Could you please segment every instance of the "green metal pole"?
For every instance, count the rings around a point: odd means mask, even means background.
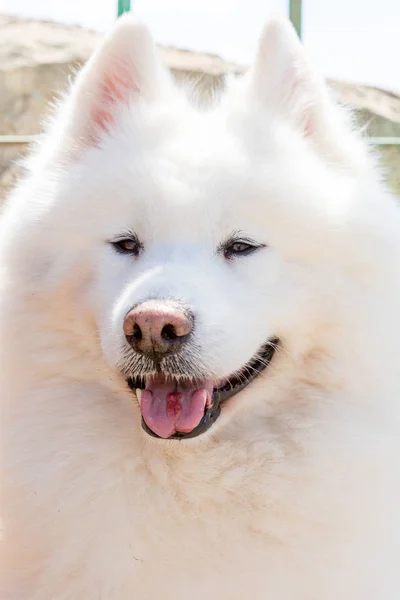
[[[118,0],[118,17],[122,15],[123,13],[128,12],[129,12],[131,7],[130,8],[131,3],[130,0]]]
[[[289,0],[289,13],[290,19],[295,28],[300,39],[301,39],[302,29],[302,0]]]

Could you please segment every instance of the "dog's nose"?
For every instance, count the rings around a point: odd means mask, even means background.
[[[129,311],[125,317],[123,325],[123,330],[127,340],[134,350],[142,354],[161,357],[164,355],[178,352],[193,330],[193,317],[181,307],[173,302],[165,301],[150,300],[139,304]]]

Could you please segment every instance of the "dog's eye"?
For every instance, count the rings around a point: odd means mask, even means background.
[[[136,237],[127,238],[116,240],[111,243],[115,250],[121,253],[126,254],[130,254],[136,256],[138,256],[143,247],[142,245]]]
[[[232,240],[223,246],[223,253],[224,257],[228,259],[237,256],[246,256],[258,250],[261,246],[255,243],[249,241],[241,240]]]

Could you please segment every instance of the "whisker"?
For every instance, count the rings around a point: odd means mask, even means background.
[[[117,366],[125,376],[131,388],[139,387],[143,390],[146,386],[146,381],[156,377],[162,375],[166,382],[179,384],[193,387],[205,380],[212,381],[216,389],[229,392],[238,387],[244,388],[265,369],[271,369],[271,361],[275,352],[285,354],[278,339],[273,339],[258,350],[249,362],[228,377],[224,377],[221,383],[221,378],[211,371],[202,357],[201,348],[193,345],[188,345],[183,353],[171,354],[159,359],[137,353],[129,347],[124,346],[120,349],[122,358]]]

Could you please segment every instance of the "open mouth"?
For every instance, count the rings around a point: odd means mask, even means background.
[[[161,371],[153,375],[144,377],[131,377],[127,379],[128,386],[136,393],[142,414],[142,427],[150,435],[157,438],[176,440],[186,439],[195,437],[207,431],[218,418],[221,412],[221,404],[243,390],[269,366],[279,342],[278,338],[272,338],[265,343],[248,363],[238,371],[219,385],[215,386],[211,380],[199,380],[176,378],[172,375]]]

